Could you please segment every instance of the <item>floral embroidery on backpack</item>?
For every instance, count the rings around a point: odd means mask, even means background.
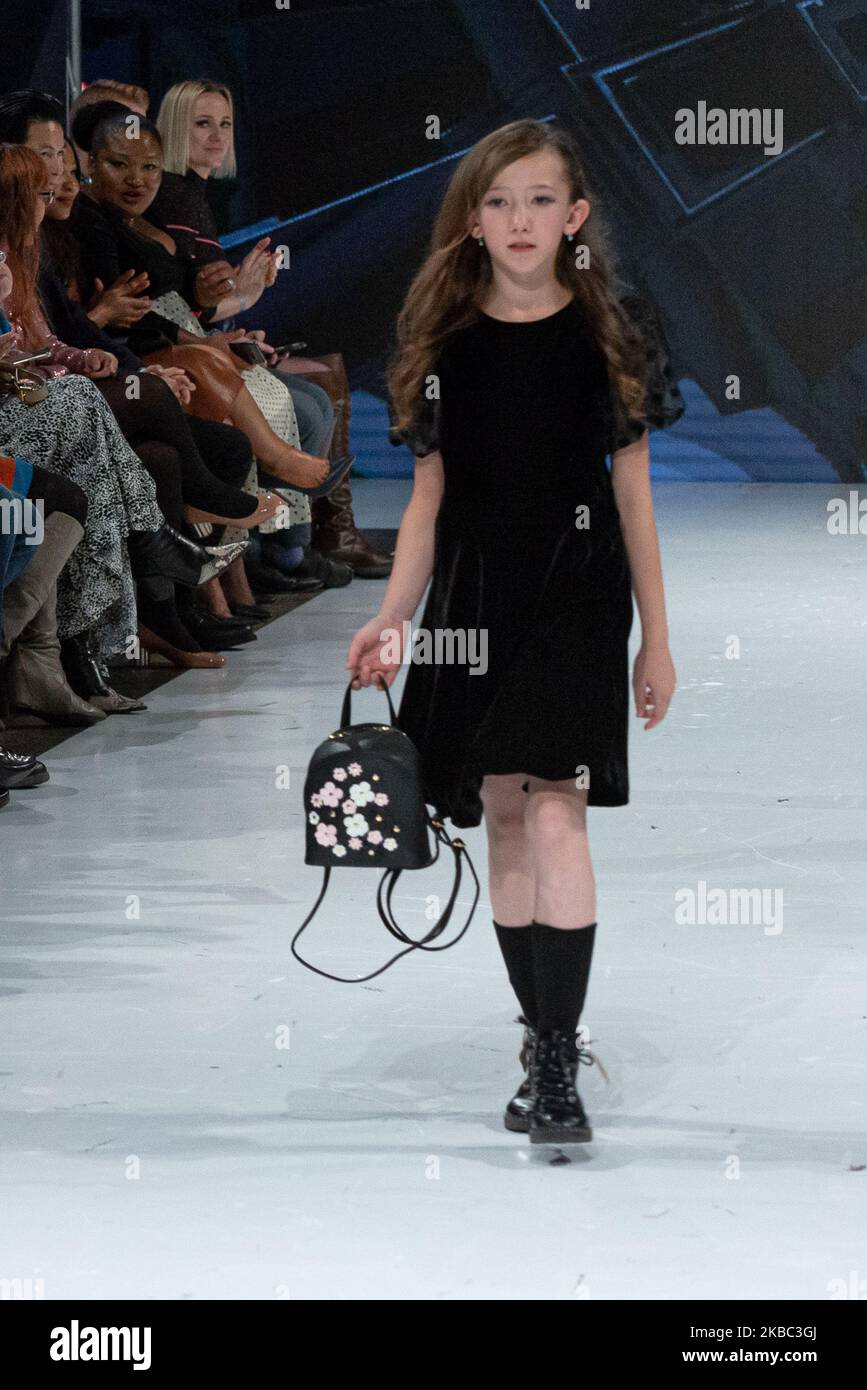
[[[388,793],[376,790],[369,779],[354,782],[345,789],[348,778],[361,778],[363,767],[354,761],[346,766],[337,766],[332,769],[331,778],[309,796],[310,809],[307,815],[308,822],[315,827],[315,840],[339,858],[351,851],[356,853],[365,849],[369,855],[384,850],[387,854],[397,849],[400,825],[388,825],[384,813],[372,809],[389,806],[390,799]],[[379,774],[373,774],[373,781],[379,781]],[[359,808],[369,808],[364,814]]]

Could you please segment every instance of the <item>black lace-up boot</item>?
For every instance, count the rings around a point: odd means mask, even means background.
[[[591,1065],[599,1060],[580,1041],[580,1033],[574,1034],[553,1030],[538,1030],[529,1068],[530,1098],[528,1125],[531,1143],[548,1143],[559,1144],[589,1142],[592,1138],[592,1131],[576,1089],[576,1076],[579,1063]]]
[[[504,1113],[504,1125],[508,1130],[516,1132],[529,1132],[529,1114],[531,1103],[531,1088],[529,1074],[529,1067],[537,1031],[529,1022],[524,1015],[520,1015],[516,1021],[524,1025],[523,1043],[518,1056],[526,1075],[518,1090],[507,1106]]]
[[[41,785],[49,780],[49,774],[44,764],[33,755],[27,754],[18,754],[0,746],[0,790],[5,791],[31,788]]]

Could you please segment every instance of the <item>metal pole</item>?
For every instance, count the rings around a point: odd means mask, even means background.
[[[68,118],[70,105],[81,89],[81,0],[67,0],[67,47],[66,70],[66,109]]]

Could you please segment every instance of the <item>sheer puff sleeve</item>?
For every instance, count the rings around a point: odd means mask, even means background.
[[[670,359],[670,349],[657,310],[648,297],[621,282],[617,292],[621,306],[642,338],[645,346],[643,377],[646,388],[646,423],[631,416],[613,390],[609,399],[608,418],[609,454],[615,453],[640,439],[646,429],[665,429],[676,423],[684,414],[685,404],[674,377]]]
[[[402,431],[398,431],[395,425],[396,412],[390,399],[388,403],[389,418],[391,422],[389,433],[389,439],[392,445],[407,445],[416,457],[423,457],[440,449],[440,412],[441,402],[439,398],[429,399],[424,388],[418,396],[412,422]]]

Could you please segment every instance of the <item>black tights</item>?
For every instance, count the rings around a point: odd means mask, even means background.
[[[127,379],[121,377],[94,381],[111,408],[126,439],[155,481],[158,505],[171,526],[182,526],[184,503],[231,519],[250,516],[258,504],[258,498],[239,489],[248,474],[252,456],[247,438],[234,427],[186,415],[171,391],[158,377],[146,373],[137,377],[139,398],[128,399]]]
[[[32,469],[33,475],[28,495],[33,502],[41,501],[43,505],[43,516],[47,518],[53,511],[62,512],[74,518],[84,527],[86,521],[88,506],[87,496],[81,487],[74,482],[41,466],[33,464]]]

